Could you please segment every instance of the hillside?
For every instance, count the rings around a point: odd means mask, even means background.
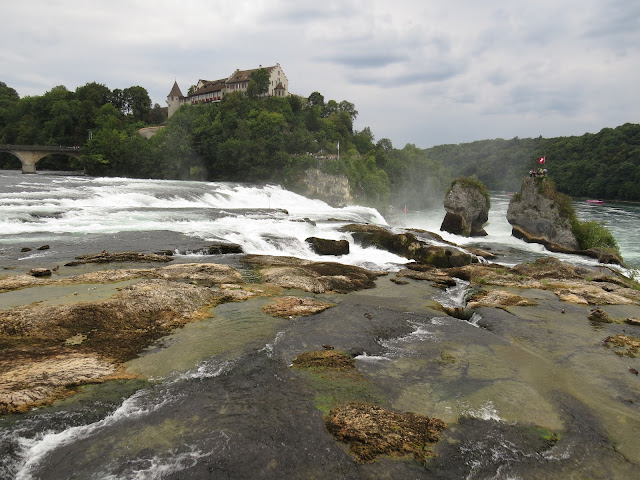
[[[475,176],[491,190],[517,190],[530,169],[539,167],[537,159],[545,155],[545,164],[559,191],[570,196],[600,198],[615,200],[640,201],[640,124],[626,124],[615,128],[605,128],[595,134],[545,139],[541,137],[532,139],[486,140],[456,145],[443,145],[424,150],[425,155],[442,165],[450,166],[458,175]]]
[[[71,91],[60,85],[41,96],[20,98],[14,89],[0,82],[0,144],[83,145],[84,157],[78,162],[69,162],[68,157],[48,157],[38,164],[39,169],[82,169],[91,175],[249,182],[278,182],[293,190],[298,189],[304,170],[311,168],[348,176],[353,198],[360,203],[386,208],[389,204],[416,210],[441,202],[446,188],[453,179],[461,176],[476,177],[491,190],[516,191],[530,169],[539,167],[535,159],[545,155],[547,168],[559,191],[568,195],[621,200],[640,201],[640,125],[629,124],[575,137],[487,140],[421,149],[410,143],[398,150],[387,137],[376,141],[368,126],[357,132],[352,126],[359,113],[349,101],[326,100],[322,94],[314,92],[307,98],[291,95],[285,98],[250,96],[232,93],[216,104],[183,105],[168,122],[160,105],[152,105],[146,90],[139,86],[110,90],[106,86],[93,82]],[[166,123],[166,128],[150,139],[142,138],[136,131],[142,127]],[[0,154],[0,168],[19,168],[19,162],[9,154]]]

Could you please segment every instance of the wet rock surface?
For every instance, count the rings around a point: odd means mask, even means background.
[[[0,413],[5,414],[9,413],[24,412],[35,406],[48,403],[53,399],[63,398],[74,393],[71,387],[89,383],[101,382],[113,378],[128,378],[122,371],[117,374],[117,367],[111,362],[97,355],[83,354],[61,349],[51,351],[41,350],[39,358],[35,358],[31,355],[12,352],[11,360],[4,355],[0,363]]]
[[[470,297],[467,307],[471,309],[478,308],[482,306],[529,306],[538,305],[535,301],[514,293],[502,290],[491,290],[489,291],[481,291],[476,293]]]
[[[29,304],[0,312],[0,343],[2,347],[0,355],[0,381],[4,386],[0,401],[0,412],[23,411],[40,404],[47,403],[61,396],[65,388],[100,381],[113,374],[121,363],[136,356],[141,350],[173,329],[197,318],[202,308],[221,300],[222,294],[205,287],[161,280],[144,280],[124,288],[112,298],[103,301],[53,305]]]
[[[13,402],[26,393],[33,405],[47,375],[55,377],[62,388],[48,396],[65,396],[82,383],[97,383],[126,374],[117,368],[139,348],[187,323],[218,332],[216,311],[230,305],[241,323],[233,335],[246,335],[256,321],[266,317],[263,307],[283,301],[281,312],[292,314],[297,306],[314,308],[324,302],[336,306],[290,319],[266,318],[274,333],[258,332],[244,352],[232,358],[213,356],[182,377],[159,380],[124,402],[122,412],[82,439],[82,449],[72,442],[62,444],[38,461],[33,477],[62,478],[95,476],[97,471],[125,479],[161,466],[167,478],[253,478],[257,471],[262,478],[483,478],[505,475],[522,478],[575,477],[627,479],[637,470],[638,391],[636,354],[640,344],[633,324],[591,323],[586,319],[596,300],[583,289],[597,288],[603,297],[618,301],[598,306],[613,319],[637,318],[637,285],[606,270],[581,269],[546,260],[516,267],[476,264],[444,269],[414,263],[392,277],[334,264],[279,257],[249,257],[237,265],[189,264],[89,272],[71,277],[1,279],[0,287],[8,291],[33,285],[80,286],[90,278],[103,282],[134,281],[106,300],[58,305],[51,303],[19,306],[2,312],[0,341],[10,354],[0,360],[0,367]],[[478,313],[483,319],[474,325],[444,313],[433,299],[447,295],[446,288],[458,285],[457,278],[469,281],[476,304],[453,307]],[[55,407],[26,413],[29,425],[40,420],[49,428]],[[554,292],[573,289],[588,303],[569,303]],[[58,378],[55,365],[64,360],[76,380]],[[3,458],[14,458],[19,447],[0,443]],[[103,403],[100,398],[86,408],[87,418],[94,418]],[[436,428],[435,418],[449,426],[446,430]],[[270,269],[290,269],[278,277]],[[292,296],[289,287],[307,291]],[[97,391],[114,383],[110,381],[94,387]],[[212,309],[211,305],[244,299]],[[5,419],[28,428],[11,416]],[[166,349],[179,347],[168,341]]]
[[[170,256],[135,252],[110,252],[104,251],[98,254],[86,255],[77,256],[75,261],[66,263],[65,266],[75,266],[90,263],[101,263],[124,262],[169,262],[173,260]]]
[[[516,265],[512,268],[495,264],[474,264],[459,268],[453,268],[444,270],[449,276],[464,279],[476,284],[529,289],[536,289],[553,291],[560,299],[566,302],[587,305],[639,305],[638,287],[634,282],[611,271],[603,270],[598,271],[566,264],[552,257],[543,257],[532,263]]]

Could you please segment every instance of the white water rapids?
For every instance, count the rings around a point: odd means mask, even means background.
[[[114,238],[112,251],[118,251],[118,233],[130,234],[135,240],[137,232],[149,232],[161,242],[163,232],[171,232],[208,242],[222,242],[240,245],[245,253],[293,256],[313,260],[327,260],[313,252],[305,239],[311,237],[350,241],[350,254],[331,258],[337,262],[393,272],[406,263],[407,259],[373,248],[361,248],[340,228],[349,223],[367,223],[391,228],[398,232],[410,227],[440,233],[446,240],[462,245],[475,245],[503,252],[500,263],[513,265],[551,254],[540,245],[526,243],[511,236],[511,227],[505,219],[509,196],[497,193],[493,195],[486,237],[465,238],[438,231],[445,213],[441,205],[426,211],[392,212],[384,218],[376,209],[361,206],[333,207],[320,200],[306,198],[275,185],[258,185],[117,178],[98,178],[41,174],[28,176],[12,171],[0,171],[0,253],[16,246],[50,244],[51,251],[38,251],[34,248],[17,259],[34,261],[55,255],[57,246],[66,245],[65,255],[74,254],[74,245],[81,246],[91,237]],[[640,263],[640,253],[634,231],[640,216],[640,208],[633,205],[609,205],[588,208],[583,202],[574,202],[580,219],[602,221],[612,230],[620,246],[623,257],[636,269]],[[572,255],[552,254],[567,262],[595,265],[594,259]]]

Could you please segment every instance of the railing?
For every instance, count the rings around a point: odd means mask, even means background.
[[[49,146],[27,145],[14,145],[7,144],[3,145],[0,145],[0,150],[3,151],[15,150],[32,151],[41,151],[64,152],[76,152],[80,150],[81,146]]]

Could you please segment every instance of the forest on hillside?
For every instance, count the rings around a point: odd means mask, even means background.
[[[398,150],[387,137],[376,140],[368,126],[357,132],[353,126],[358,114],[354,104],[347,101],[326,100],[320,92],[313,92],[307,99],[293,94],[286,98],[263,97],[257,92],[227,94],[219,104],[183,105],[168,121],[164,109],[152,104],[146,90],[139,86],[112,90],[94,81],[71,91],[60,85],[41,96],[20,97],[14,89],[0,82],[0,144],[53,145],[82,145],[83,156],[79,161],[63,156],[51,156],[38,162],[38,169],[80,169],[90,175],[169,179],[252,182],[277,182],[293,190],[298,189],[304,170],[317,167],[328,173],[348,175],[355,199],[361,203],[383,208],[390,204],[417,210],[441,202],[445,191],[453,179],[462,176],[476,177],[491,190],[516,191],[529,170],[538,167],[536,159],[544,155],[547,160],[545,165],[560,191],[569,195],[640,201],[640,125],[629,124],[575,137],[488,140],[422,149],[410,143]],[[136,133],[141,127],[164,124],[164,129],[148,140]],[[20,162],[10,154],[0,153],[0,168],[20,168]]]
[[[603,128],[598,134],[587,133],[581,136],[560,137],[545,139],[541,137],[524,139],[515,138],[510,140],[497,139],[454,145],[444,145],[426,149],[425,154],[439,163],[451,167],[460,176],[475,176],[491,190],[518,191],[522,180],[529,170],[540,168],[537,159],[544,156],[546,160],[544,165],[560,192],[575,197],[587,197],[613,200],[640,201],[640,125],[628,123],[615,128]]]

